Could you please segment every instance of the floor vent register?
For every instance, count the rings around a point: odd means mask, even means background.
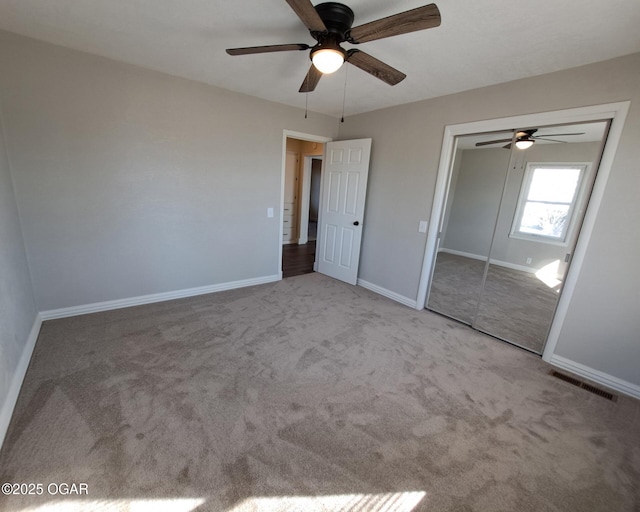
[[[578,379],[556,371],[551,369],[550,375],[581,388],[594,394],[602,397],[613,402],[617,402],[618,396],[592,385],[582,381]]]

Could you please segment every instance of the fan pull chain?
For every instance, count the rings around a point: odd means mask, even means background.
[[[306,92],[305,95],[305,114],[304,118],[307,119],[308,113],[308,92]]]
[[[344,118],[345,106],[346,98],[347,82],[348,70],[348,66],[345,66],[345,73],[344,88],[343,95],[342,110],[341,123],[344,123]]]

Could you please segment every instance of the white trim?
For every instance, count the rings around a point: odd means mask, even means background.
[[[462,135],[492,131],[510,130],[523,126],[529,126],[559,124],[569,124],[610,119],[611,123],[587,209],[572,259],[545,346],[542,359],[548,362],[554,354],[563,324],[578,278],[601,203],[631,101],[620,102],[525,115],[445,126],[443,142],[425,251],[416,304],[416,308],[420,310],[425,306],[435,259],[440,226],[443,213],[456,137]]]
[[[300,184],[300,198],[299,233],[298,244],[300,245],[307,244],[308,240],[309,206],[310,202],[310,180],[312,160],[314,157],[311,155],[304,155]]]
[[[308,243],[308,230],[311,187],[312,167],[313,159],[323,162],[323,155],[318,154],[314,155],[303,155],[304,160],[302,172],[301,187],[300,220],[298,244],[302,245]]]
[[[42,320],[48,320],[75,316],[135,306],[195,296],[228,290],[274,282],[282,279],[281,274],[267,276],[187,289],[108,301],[44,311],[40,313]]]
[[[562,324],[569,308],[570,301],[575,289],[591,236],[596,221],[599,208],[613,164],[629,108],[630,101],[608,105],[614,110],[611,114],[611,122],[607,139],[601,158],[576,245],[572,256],[571,264],[567,273],[556,311],[543,352],[542,359],[549,362],[555,352],[562,328]]]
[[[286,138],[291,138],[295,139],[322,143],[330,142],[334,139],[326,136],[316,135],[284,129],[284,140],[286,144]]]
[[[457,144],[454,126],[446,126],[441,150],[440,161],[435,188],[427,235],[425,251],[416,302],[416,309],[421,310],[425,308],[430,284],[435,264],[436,252],[440,235],[441,224],[443,219],[451,176],[451,170]]]
[[[529,267],[495,259],[491,258],[490,263],[498,266],[505,267],[511,269],[534,274],[540,270],[533,267]],[[487,257],[485,256],[465,252],[451,249],[443,248],[439,248],[438,252],[443,252],[455,255],[466,257],[472,259],[483,261],[487,262]]]
[[[16,403],[37,341],[41,326],[43,320],[41,314],[36,314],[36,316],[22,352],[20,359],[15,369],[8,392],[0,410],[0,447],[2,446],[11,420]]]
[[[416,301],[394,292],[359,278],[357,280],[357,285],[383,296],[400,303],[404,305],[412,308],[416,308]]]
[[[560,356],[554,354],[548,362],[554,366],[568,371],[611,389],[638,399],[640,399],[640,386],[602,372]]]

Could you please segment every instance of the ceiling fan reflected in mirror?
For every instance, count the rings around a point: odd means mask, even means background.
[[[310,50],[311,65],[299,92],[312,92],[316,87],[322,75],[336,72],[346,61],[390,85],[395,85],[405,79],[406,75],[385,63],[358,49],[343,49],[341,43],[358,44],[440,26],[441,20],[439,10],[434,3],[384,18],[352,28],[354,13],[348,6],[334,2],[326,2],[313,6],[310,0],[285,0],[307,28],[311,36],[317,43],[313,46],[302,43],[273,45],[226,49],[227,53],[231,56],[287,51],[299,51]]]
[[[547,138],[549,137],[585,135],[585,132],[577,133],[568,133],[546,134],[543,136],[536,136],[534,135],[539,129],[529,129],[516,132],[515,137],[515,147],[522,150],[530,148],[537,140],[541,140],[557,143],[567,143],[567,141]],[[512,138],[507,139],[501,139],[488,141],[478,142],[475,145],[476,147],[487,146],[487,145],[509,143],[502,147],[506,149],[511,149]]]

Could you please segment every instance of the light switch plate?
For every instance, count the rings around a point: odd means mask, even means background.
[[[421,233],[427,233],[428,223],[426,220],[422,220],[419,222],[419,226],[418,231]]]
[[[273,218],[274,216],[274,209],[272,207],[268,207],[270,208],[267,208],[267,217],[269,218]]]

